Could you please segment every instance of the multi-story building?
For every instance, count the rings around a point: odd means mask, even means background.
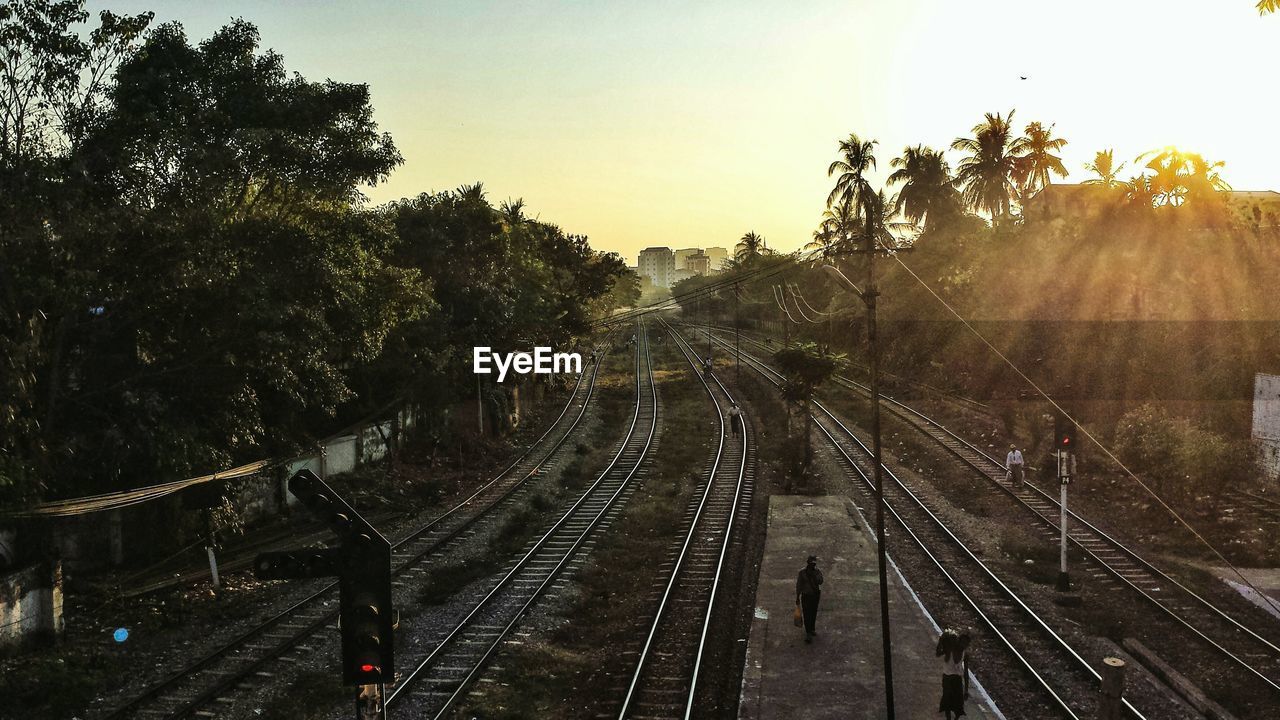
[[[698,254],[703,251],[699,248],[683,248],[674,251],[674,260],[676,269],[681,269],[686,267],[686,261],[688,257]]]
[[[670,248],[662,246],[646,248],[639,253],[638,260],[639,274],[650,279],[654,286],[662,288],[669,288],[673,282],[673,275],[676,268],[674,254]]]
[[[708,274],[714,274],[723,271],[728,261],[728,253],[725,247],[708,247],[702,251],[709,261],[709,265]]]
[[[706,275],[710,274],[710,260],[708,256],[700,252],[696,254],[687,256],[684,260],[683,268],[690,271],[696,275]]]

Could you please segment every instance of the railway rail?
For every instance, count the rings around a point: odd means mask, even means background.
[[[388,698],[387,706],[420,718],[440,718],[450,711],[482,673],[489,660],[529,610],[578,555],[584,543],[604,523],[611,522],[634,487],[633,480],[639,476],[659,431],[659,404],[649,349],[647,332],[642,323],[636,335],[636,404],[630,424],[613,458],[577,501],[516,560],[500,580],[424,655],[420,655],[409,672],[398,681]]]
[[[1067,533],[1073,545],[1115,581],[1139,593],[1173,622],[1198,638],[1213,652],[1275,691],[1280,689],[1277,685],[1277,659],[1280,655],[1275,643],[1232,617],[1228,613],[1145,561],[1129,548],[1072,511]],[[1014,491],[1001,482],[1005,472],[1003,464],[920,412],[895,399],[885,397],[886,409],[933,439],[971,468],[985,477],[1031,512],[1041,525],[1053,530],[1057,529],[1058,502],[1050,495],[1029,483],[1023,491]],[[868,388],[841,376],[837,383],[864,396],[869,396]],[[749,338],[747,343],[766,349],[762,343]],[[718,336],[715,341],[728,348],[728,342]]]
[[[1214,652],[1280,696],[1280,640],[1265,636],[1146,560],[1130,547],[1068,508],[1068,537],[1071,544],[1121,586],[1131,589],[1173,622],[1195,636]],[[1007,469],[1003,463],[921,412],[893,398],[883,396],[883,407],[936,442],[974,471],[985,478],[1031,513],[1042,526],[1055,532],[1059,529],[1060,507],[1058,499],[1029,482],[1018,491],[1003,482]],[[869,389],[860,383],[838,376],[835,382],[869,399]],[[727,341],[716,336],[717,343],[727,347]],[[766,347],[752,339],[748,343],[761,347]]]
[[[749,514],[754,479],[749,464],[751,430],[743,415],[739,433],[734,433],[726,418],[734,397],[716,376],[705,377],[687,341],[664,323],[677,347],[704,388],[717,416],[717,446],[709,470],[693,494],[685,532],[618,712],[618,718],[689,718],[694,709],[703,658],[731,543],[739,518]]]
[[[309,652],[307,642],[336,621],[336,582],[327,583],[271,617],[216,648],[101,716],[110,720],[130,718],[179,718],[199,714],[215,714],[203,709],[215,703],[228,703],[238,687],[259,677],[270,677],[269,667],[295,653]],[[597,350],[597,360],[581,372],[562,411],[541,436],[504,469],[462,501],[413,530],[393,545],[392,566],[394,582],[401,583],[426,571],[424,562],[446,554],[495,518],[498,510],[519,502],[526,493],[530,481],[557,462],[561,450],[579,426],[593,397],[598,371],[607,350],[612,332]]]
[[[1100,677],[1097,671],[1057,632],[1030,607],[955,534],[908,482],[902,480],[884,465],[886,517],[892,519],[962,600],[979,627],[986,627],[1039,691],[1038,717],[1062,717],[1078,720],[1095,717],[1097,692]],[[835,452],[839,461],[853,472],[864,507],[875,507],[872,453],[855,434],[820,402],[813,402],[815,425]],[[766,381],[780,388],[782,376],[758,359],[743,352],[743,363],[761,375]],[[1147,717],[1127,700],[1123,701],[1126,717],[1140,719]]]

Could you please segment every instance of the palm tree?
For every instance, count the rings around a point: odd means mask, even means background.
[[[1131,205],[1149,209],[1155,205],[1155,194],[1149,177],[1144,174],[1140,174],[1133,177],[1122,185],[1125,198]]]
[[[1083,184],[1098,184],[1109,188],[1118,187],[1124,183],[1118,179],[1119,172],[1124,168],[1126,163],[1122,161],[1119,165],[1115,165],[1112,148],[1104,151],[1097,151],[1094,162],[1085,164],[1085,169],[1094,173],[1099,177],[1085,180]]]
[[[957,213],[961,202],[949,166],[942,153],[925,146],[905,147],[903,154],[891,161],[891,166],[897,168],[886,180],[887,185],[904,184],[895,196],[892,203],[893,214],[901,214],[917,226],[927,219],[930,227],[936,226],[938,222]]]
[[[848,138],[839,142],[838,149],[841,157],[831,163],[828,169],[828,177],[840,172],[837,181],[827,199],[827,207],[834,205],[838,199],[850,199],[856,207],[862,203],[865,197],[874,193],[864,175],[877,166],[874,152],[875,140],[863,141],[855,134],[851,133]]]
[[[499,211],[503,219],[509,227],[514,227],[523,224],[526,220],[524,213],[525,201],[521,198],[505,200],[500,207]]]
[[[1061,157],[1053,154],[1067,144],[1067,139],[1052,137],[1053,126],[1045,127],[1036,120],[1026,125],[1024,137],[1020,139],[1022,154],[1019,160],[1018,186],[1023,199],[1034,194],[1051,183],[1051,173],[1065,178],[1069,173],[1063,164]]]
[[[735,249],[735,258],[741,262],[743,262],[766,253],[768,249],[764,238],[753,231],[750,231],[742,236]]]
[[[851,198],[844,198],[825,210],[818,229],[813,234],[814,240],[806,245],[806,249],[820,249],[823,257],[829,258],[852,250],[849,246],[851,239],[858,231],[859,216]]]
[[[1264,15],[1275,12],[1280,11],[1280,0],[1260,0],[1257,5],[1259,12]]]
[[[867,195],[862,208],[862,213],[849,240],[850,246],[866,248],[870,246],[886,249],[894,249],[904,247],[895,232],[909,230],[915,226],[911,223],[894,222],[889,219],[892,215],[891,206],[883,191]]]
[[[1149,158],[1144,166],[1153,173],[1149,179],[1154,206],[1180,206],[1189,196],[1198,199],[1212,197],[1214,193],[1231,189],[1218,171],[1225,165],[1222,161],[1210,163],[1197,153],[1183,152],[1174,147],[1167,147],[1160,150],[1154,150],[1139,156],[1138,161]]]
[[[1014,113],[1012,109],[1006,118],[997,113],[987,113],[983,122],[973,128],[974,138],[957,138],[952,144],[952,149],[968,153],[958,166],[956,180],[962,188],[962,197],[966,206],[976,211],[990,213],[994,225],[1009,214],[1016,189],[1015,181],[1018,167],[1017,156],[1024,150],[1024,138],[1014,138],[1011,123]]]
[[[1220,192],[1230,191],[1231,187],[1221,176],[1219,169],[1225,166],[1224,161],[1210,162],[1197,153],[1187,153],[1184,177],[1184,183],[1187,188],[1188,195],[1194,198],[1209,198]]]

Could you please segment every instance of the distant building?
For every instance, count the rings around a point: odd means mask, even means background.
[[[708,274],[714,274],[723,271],[728,261],[728,252],[726,248],[722,247],[708,247],[701,252],[708,257],[709,263],[709,267]]]
[[[682,268],[678,268],[673,271],[671,278],[672,285],[678,282],[695,276],[697,274],[691,270]]]
[[[1255,377],[1255,389],[1253,405],[1253,415],[1252,438],[1258,453],[1260,464],[1266,477],[1273,482],[1280,482],[1280,375],[1258,373]]]
[[[1092,219],[1106,209],[1113,199],[1119,196],[1121,191],[1116,188],[1109,188],[1100,184],[1050,184],[1028,199],[1023,206],[1023,217],[1029,221],[1040,221],[1066,217],[1081,219]]]
[[[661,247],[649,247],[640,252],[638,258],[638,271],[641,276],[649,278],[653,285],[660,288],[670,288],[674,281],[673,275],[676,268],[674,254],[670,248],[663,246]]]
[[[684,264],[683,268],[690,271],[696,275],[706,275],[710,274],[710,260],[708,256],[700,252],[689,256],[684,259]]]
[[[674,251],[674,261],[676,269],[681,269],[686,267],[686,261],[688,257],[702,253],[701,248],[683,248]]]

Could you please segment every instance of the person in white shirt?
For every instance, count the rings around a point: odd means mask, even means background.
[[[1018,489],[1024,487],[1024,459],[1022,453],[1016,446],[1011,444],[1006,458],[1007,476],[1013,488]]]
[[[736,402],[731,404],[731,406],[728,411],[729,422],[731,426],[732,433],[735,437],[739,435],[741,418],[741,410]]]

